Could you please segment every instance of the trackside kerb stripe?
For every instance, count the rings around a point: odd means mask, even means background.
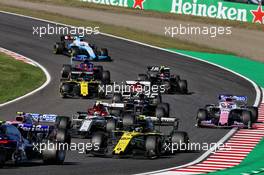
[[[255,101],[254,106],[259,106],[261,98],[261,92],[259,88],[256,84],[256,83],[246,77],[239,74],[231,70],[221,66],[203,60],[196,57],[191,56],[173,51],[172,51],[162,48],[150,45],[136,41],[112,35],[111,34],[101,33],[102,35],[118,39],[127,41],[157,49],[172,53],[176,53],[176,54],[180,55],[204,62],[208,64],[213,65],[220,68],[230,72],[234,74],[243,78],[251,83],[255,89],[256,93],[256,97]],[[166,172],[166,174],[170,174],[170,172],[175,172],[173,171],[167,171],[169,170],[178,168],[185,167],[189,166],[194,165],[200,162],[204,159],[209,155],[210,155],[213,149],[206,152],[200,157],[194,161],[186,165],[181,166],[167,169],[153,172],[143,173],[144,174],[154,174],[160,172]],[[24,15],[17,14],[3,11],[0,11],[0,12],[4,13],[18,16],[31,19],[37,20],[45,22],[52,23],[58,25],[66,26],[71,27],[75,27],[73,26],[55,22],[53,21],[45,20],[28,16]],[[231,136],[236,132],[236,129],[233,129],[225,135],[218,143],[223,143]],[[222,163],[221,161],[220,165]],[[178,174],[181,172],[177,173]]]
[[[21,61],[25,63],[30,64],[37,67],[37,65],[33,62],[25,57],[21,55],[10,51],[6,49],[0,47],[0,52],[5,53],[5,54],[10,56],[15,59],[19,61]]]
[[[46,77],[46,79],[45,83],[41,85],[41,86],[34,90],[22,96],[7,102],[0,104],[0,107],[2,107],[4,106],[12,103],[25,98],[36,93],[44,88],[50,83],[51,79],[49,72],[41,65],[37,62],[31,59],[14,52],[11,51],[0,47],[0,52],[2,52],[10,56],[19,61],[22,61],[28,64],[30,64],[34,66],[39,67],[44,73]]]

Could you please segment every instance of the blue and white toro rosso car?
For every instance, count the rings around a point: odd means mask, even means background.
[[[15,125],[25,124],[33,125],[54,126],[65,130],[69,129],[70,125],[70,118],[66,116],[59,116],[55,114],[47,114],[31,113],[21,112],[17,112],[15,119],[15,120],[6,122]]]
[[[19,122],[10,122],[1,122],[0,125],[0,168],[3,167],[6,162],[12,162],[17,164],[34,160],[43,160],[44,163],[49,164],[63,164],[66,154],[66,150],[59,147],[48,148],[47,144],[59,145],[55,143],[70,143],[70,140],[66,140],[65,130],[55,125],[49,125],[29,123]]]
[[[82,37],[76,36],[67,35],[65,36],[61,36],[61,41],[56,43],[53,48],[54,53],[57,54],[64,54],[71,57],[76,57],[76,59],[80,59],[84,61],[86,60],[93,61],[111,61],[111,57],[108,54],[108,50],[105,48],[101,48],[99,51],[98,48],[94,45],[92,45],[87,42],[84,41]]]
[[[209,104],[204,107],[199,109],[196,118],[197,123],[196,124],[197,127],[223,127],[225,128],[230,127],[251,128],[253,123],[257,122],[258,118],[258,109],[257,107],[249,106],[247,104],[247,97],[245,96],[223,95],[219,95],[219,103],[217,104]]]
[[[7,162],[13,162],[17,164],[19,163],[26,162],[33,160],[43,160],[47,164],[63,164],[66,154],[66,150],[59,147],[53,147],[47,149],[47,144],[52,143],[55,145],[60,145],[58,143],[64,143],[71,144],[71,137],[68,131],[70,124],[69,118],[64,116],[60,116],[53,114],[43,114],[33,113],[17,112],[15,120],[11,121],[5,121],[0,122],[0,169]]]

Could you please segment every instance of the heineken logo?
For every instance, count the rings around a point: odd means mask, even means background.
[[[81,0],[79,1],[86,2],[99,4],[108,5],[116,6],[125,7],[129,7],[128,4],[128,0]],[[138,8],[143,10],[144,8],[144,2],[147,0],[132,0],[134,1],[133,6],[133,8]]]
[[[128,7],[128,0],[81,0],[82,2],[86,2],[99,4],[108,5],[117,6],[124,7]]]
[[[224,19],[234,20],[243,21],[247,22],[247,10],[243,9],[231,8],[225,7],[222,2],[218,2],[217,5],[210,5],[197,3],[197,0],[193,0],[193,3],[188,2],[184,2],[184,4],[182,0],[173,0],[172,5],[171,13],[183,14],[190,15],[198,16],[215,18]]]
[[[192,2],[188,2],[181,0],[172,0],[171,13],[190,15],[198,16],[215,18],[222,19],[234,20],[248,22],[248,12],[250,12],[246,9],[241,9],[237,7],[230,7],[225,6],[223,2],[220,1],[216,3],[209,5],[211,3],[204,4],[200,2],[198,4],[198,0],[193,0]],[[264,13],[262,10],[261,4],[257,10],[252,10],[250,11],[253,16],[253,22],[263,23]]]

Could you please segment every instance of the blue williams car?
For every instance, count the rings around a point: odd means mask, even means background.
[[[80,57],[83,59],[81,60],[98,61],[111,61],[111,57],[108,54],[108,50],[105,48],[101,48],[99,51],[98,48],[94,45],[92,45],[87,42],[84,41],[83,37],[68,35],[64,35],[66,36],[61,36],[61,38],[60,42],[56,42],[53,48],[53,52],[56,54],[63,54],[72,57]]]

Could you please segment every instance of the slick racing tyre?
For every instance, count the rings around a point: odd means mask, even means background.
[[[112,98],[112,103],[121,103],[122,101],[122,95],[119,93],[115,93]]]
[[[173,93],[173,90],[170,82],[166,81],[164,81],[163,86],[164,84],[165,93],[168,94]]]
[[[160,156],[161,144],[160,138],[157,136],[147,136],[146,139],[145,143],[146,155],[149,159],[154,159]]]
[[[135,116],[133,114],[129,113],[125,113],[123,117],[123,127],[130,127],[134,125],[135,125],[136,121]]]
[[[94,156],[98,156],[103,155],[105,154],[105,150],[107,147],[107,135],[106,137],[105,133],[101,132],[95,132],[93,135],[91,140],[92,144],[92,152],[91,152]]]
[[[71,86],[68,84],[62,84],[60,87],[60,94],[62,98],[66,98],[70,92],[71,90]]]
[[[111,120],[107,120],[106,126],[106,130],[107,132],[111,132],[115,130],[116,128],[116,121],[113,119],[109,119]]]
[[[60,129],[65,129],[69,128],[69,124],[70,120],[69,117],[62,116],[58,116],[56,119],[57,128]]]
[[[64,49],[63,43],[56,43],[53,48],[54,55],[55,54],[62,54],[63,52],[63,47]]]
[[[188,93],[188,89],[187,82],[186,80],[179,80],[178,83],[179,89],[182,94],[187,94]]]
[[[171,138],[172,145],[173,145],[172,149],[176,151],[186,151],[187,147],[188,149],[189,138],[187,133],[186,132],[178,131],[174,133],[173,134]]]
[[[202,121],[206,120],[207,116],[208,116],[207,111],[208,110],[203,109],[199,109],[197,113],[197,115],[196,119],[197,123],[196,122],[197,127],[200,127]]]
[[[110,71],[103,71],[102,74],[102,82],[105,84],[110,84],[111,81],[110,78],[111,80],[110,75]]]
[[[71,65],[63,65],[62,72],[61,70],[62,78],[69,78],[69,76],[71,72]]]
[[[74,97],[79,97],[81,93],[81,88],[80,90],[81,87],[80,86],[76,84],[77,85],[74,85],[72,90],[74,91],[72,92]]]
[[[101,99],[105,99],[107,95],[106,92],[106,88],[104,84],[102,83],[98,85],[98,98]],[[104,90],[101,89],[102,87],[103,89]]]
[[[258,108],[256,107],[251,106],[253,107],[247,107],[247,110],[251,112],[252,116],[252,122],[254,123],[258,121]]]
[[[243,110],[241,116],[241,120],[246,127],[250,129],[251,127],[252,129],[252,116],[250,111]]]
[[[48,165],[57,164],[63,164],[66,156],[66,149],[65,151],[62,145],[59,149],[59,147],[56,147],[56,144],[55,142],[53,143],[55,146],[50,146],[52,147],[48,148],[48,144],[46,142],[45,146],[46,144],[46,149],[43,150],[42,153],[43,160],[44,164],[50,164]]]
[[[95,79],[98,80],[102,80],[103,74],[103,66],[94,66],[94,67],[97,71],[95,73]]]
[[[56,141],[62,143],[66,142],[68,135],[67,130],[63,129],[59,129],[56,131],[56,135],[55,138],[56,136]]]

